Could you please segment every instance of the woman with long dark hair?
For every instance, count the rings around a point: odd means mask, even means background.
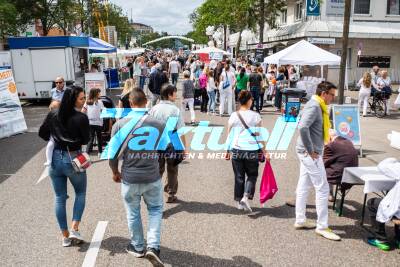
[[[63,238],[62,245],[65,247],[71,246],[73,239],[79,244],[83,240],[79,231],[79,226],[85,206],[86,191],[87,179],[86,172],[76,172],[72,165],[72,161],[77,155],[81,153],[82,145],[88,144],[89,136],[89,121],[87,116],[81,111],[85,102],[85,93],[82,87],[73,86],[65,90],[59,109],[50,112],[47,116],[39,131],[39,136],[48,142],[51,134],[55,143],[50,170],[50,175],[55,195],[55,210],[56,216]],[[67,192],[67,179],[71,182],[75,192],[75,199],[74,203],[71,230],[68,230],[66,210]]]

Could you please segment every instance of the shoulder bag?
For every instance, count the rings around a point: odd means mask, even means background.
[[[263,150],[262,150],[258,141],[255,134],[251,131],[249,127],[245,122],[239,111],[237,111],[237,115],[242,124],[245,128],[255,140],[258,146],[258,158],[259,162],[263,163],[266,160],[265,157]]]

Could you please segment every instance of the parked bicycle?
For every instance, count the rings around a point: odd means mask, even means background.
[[[376,117],[381,118],[386,116],[386,101],[387,97],[385,92],[377,91],[376,91],[369,100],[369,105],[371,114],[373,112]]]

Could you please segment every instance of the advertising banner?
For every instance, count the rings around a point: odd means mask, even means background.
[[[25,121],[17,91],[16,85],[14,80],[12,70],[0,70],[0,138],[8,137],[15,134],[23,132],[27,130],[27,126]]]
[[[355,146],[361,146],[361,133],[359,117],[359,109],[358,105],[332,105],[333,117],[333,125],[338,134],[339,135],[352,141]]]
[[[223,57],[223,53],[221,52],[210,52],[209,55],[209,59],[212,60],[222,61]]]
[[[91,88],[99,88],[101,91],[101,95],[106,95],[106,77],[104,73],[100,72],[96,73],[85,73],[85,88],[88,94]]]
[[[320,0],[307,0],[307,8],[306,15],[309,16],[319,16],[320,14]]]

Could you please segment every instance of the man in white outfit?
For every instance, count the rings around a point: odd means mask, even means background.
[[[230,66],[229,64],[226,64],[224,70],[221,75],[220,80],[219,88],[220,96],[220,108],[219,106],[221,116],[223,115],[225,108],[225,102],[227,102],[228,108],[228,113],[230,116],[233,111],[233,91],[235,87],[236,80],[234,72],[231,71]]]
[[[297,229],[309,229],[316,228],[315,232],[320,235],[328,239],[337,241],[341,238],[328,228],[328,208],[329,186],[322,156],[324,146],[325,138],[329,136],[329,112],[327,107],[334,98],[336,89],[334,85],[328,82],[321,82],[317,88],[316,94],[305,106],[299,124],[299,136],[296,147],[297,152],[300,162],[300,170],[299,179],[296,191],[296,221],[294,227]],[[314,187],[316,194],[317,225],[306,221],[306,207],[309,190]]]

